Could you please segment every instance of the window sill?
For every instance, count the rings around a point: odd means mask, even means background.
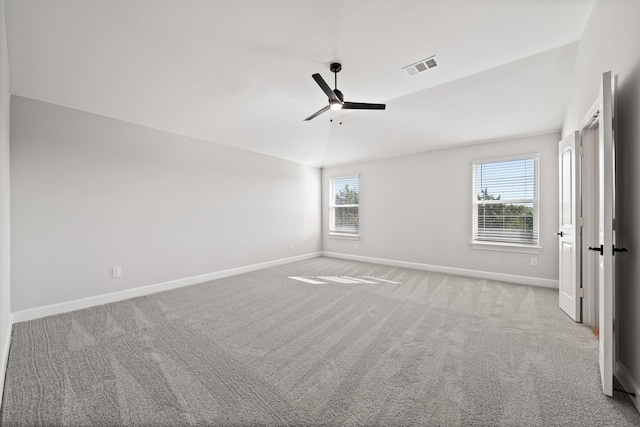
[[[529,253],[538,254],[542,249],[540,246],[526,245],[508,243],[488,242],[471,242],[472,248],[480,250],[489,250],[506,252],[525,253]]]
[[[352,240],[359,240],[360,235],[356,234],[338,233],[331,233],[330,231],[329,236],[331,238],[339,239]]]

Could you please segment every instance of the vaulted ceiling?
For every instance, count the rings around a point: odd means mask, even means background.
[[[11,93],[172,132],[316,166],[326,166],[401,155],[475,142],[560,130],[569,95],[578,44],[594,1],[590,0],[138,0],[6,0]],[[302,120],[328,103],[326,97],[310,76],[319,72],[333,88],[329,63],[338,61],[344,65],[337,82],[348,101],[387,103],[386,111],[330,111],[307,123]],[[411,76],[401,68],[433,55],[438,57],[439,67]]]

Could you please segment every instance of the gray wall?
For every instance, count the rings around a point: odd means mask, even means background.
[[[640,16],[640,0],[597,0],[579,46],[575,69],[576,77],[562,133],[567,134],[580,127],[582,120],[598,96],[601,74],[607,70],[619,75],[618,96],[618,132],[616,140],[617,182],[618,186],[616,194],[619,244],[628,248],[630,252],[616,258],[617,264],[617,304],[616,323],[618,346],[618,360],[628,372],[635,383],[636,394],[640,389],[640,227],[637,222],[640,217],[640,28],[637,21]]]
[[[320,251],[320,173],[319,169],[145,127],[93,114],[15,96],[11,100],[11,111],[12,273],[11,308],[13,312],[256,264]],[[122,266],[122,277],[114,280],[110,275],[113,266]]]
[[[384,160],[323,169],[323,211],[328,212],[328,178],[356,174],[360,174],[360,240],[356,242],[328,237],[328,219],[323,220],[323,249],[328,252],[479,271],[558,280],[558,242],[554,234],[558,221],[558,180],[557,149],[560,133],[471,145]],[[538,255],[473,249],[471,245],[472,203],[472,160],[531,153],[540,152],[540,239],[542,250]],[[531,257],[538,257],[538,267],[530,266]]]
[[[8,351],[8,342],[11,324],[10,317],[10,189],[9,181],[10,177],[9,140],[9,118],[10,114],[9,71],[5,19],[5,0],[0,0],[0,399],[1,399],[4,382],[5,364],[5,358]]]

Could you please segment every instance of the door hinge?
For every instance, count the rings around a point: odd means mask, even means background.
[[[584,288],[582,287],[580,288],[579,289],[579,296],[580,298],[584,298]]]

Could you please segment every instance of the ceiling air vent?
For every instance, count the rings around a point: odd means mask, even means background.
[[[435,56],[431,56],[414,64],[407,66],[403,68],[407,73],[409,75],[414,75],[427,70],[434,68],[438,66],[438,61]]]

